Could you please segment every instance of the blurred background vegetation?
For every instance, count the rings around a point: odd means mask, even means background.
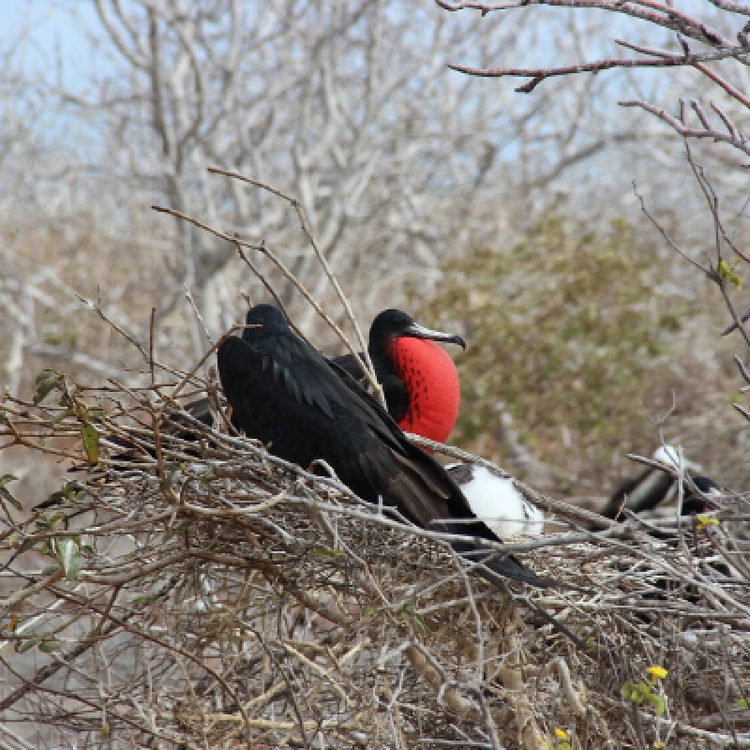
[[[13,392],[29,393],[38,370],[53,365],[90,384],[112,376],[134,384],[146,377],[134,349],[79,298],[92,301],[143,343],[148,340],[150,310],[157,308],[156,357],[183,368],[198,360],[207,343],[184,292],[189,289],[214,336],[240,318],[246,293],[256,303],[267,295],[237,258],[235,249],[150,210],[152,203],[169,205],[273,248],[323,303],[343,320],[326,280],[311,257],[293,213],[267,194],[206,174],[207,165],[236,170],[301,198],[317,238],[364,326],[383,307],[404,307],[428,325],[464,333],[470,349],[459,356],[464,406],[453,442],[493,458],[552,493],[602,497],[635,468],[625,453],[649,454],[659,444],[660,430],[650,419],[671,412],[662,433],[721,482],[748,487],[748,429],[730,405],[741,383],[731,356],[746,353],[739,337],[719,338],[729,316],[716,288],[670,249],[639,209],[632,181],[660,223],[696,258],[713,251],[712,219],[684,161],[682,143],[643,111],[618,109],[616,101],[636,94],[672,107],[680,97],[704,95],[702,80],[678,69],[667,75],[630,71],[548,81],[530,96],[513,93],[513,82],[470,78],[447,69],[447,62],[490,65],[575,60],[599,55],[617,31],[637,41],[642,28],[603,15],[579,16],[541,8],[520,26],[517,17],[448,14],[429,1],[229,0],[157,7],[143,0],[79,2],[8,0],[0,11],[0,381]],[[716,177],[729,227],[740,246],[746,235],[746,177],[741,158],[708,141],[695,147],[696,160]],[[304,330],[328,352],[337,354],[331,334],[262,257],[254,259],[278,286]]]

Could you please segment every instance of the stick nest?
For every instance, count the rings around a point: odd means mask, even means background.
[[[553,519],[544,538],[508,546],[539,574],[559,582],[553,590],[535,590],[511,583],[505,595],[466,569],[439,535],[397,524],[379,509],[357,499],[333,478],[315,476],[269,455],[258,443],[197,423],[161,385],[132,390],[115,385],[85,390],[52,370],[41,375],[36,403],[5,397],[0,428],[6,447],[19,445],[43,465],[42,452],[77,465],[58,492],[23,509],[14,497],[12,479],[0,479],[2,580],[0,615],[4,677],[0,691],[4,747],[223,748],[237,747],[418,748],[705,748],[750,746],[750,636],[750,589],[744,542],[745,496],[725,495],[717,519],[660,519],[674,533],[659,539],[651,522],[631,518],[617,525],[589,514],[601,530],[591,531],[584,512],[528,491]],[[524,605],[528,598],[552,614],[588,645],[582,652]],[[212,384],[185,377],[171,395],[191,382],[218,401]],[[112,438],[137,446],[128,452]],[[199,439],[185,439],[188,426]]]

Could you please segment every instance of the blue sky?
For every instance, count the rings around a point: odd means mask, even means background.
[[[80,73],[91,61],[92,47],[86,34],[86,29],[97,29],[98,23],[93,5],[89,0],[0,0],[0,44],[3,48],[10,42],[24,36],[24,31],[30,31],[23,41],[24,62],[29,68],[54,72],[57,59],[62,59],[65,82],[75,88],[77,82],[82,80]]]

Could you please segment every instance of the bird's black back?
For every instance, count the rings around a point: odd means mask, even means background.
[[[397,421],[403,418],[408,408],[408,396],[404,384],[397,374],[385,351],[375,353],[370,349],[370,355],[377,378],[382,387],[388,411],[392,418]],[[349,376],[361,383],[364,377],[364,373],[353,355],[349,354],[328,360],[347,372]],[[360,359],[364,357],[364,353],[359,353]]]
[[[249,311],[246,324],[261,327],[244,329],[243,338],[230,337],[218,349],[219,372],[225,394],[232,407],[232,421],[238,430],[265,443],[273,454],[306,468],[316,459],[324,459],[336,471],[341,481],[365,500],[395,506],[405,518],[423,528],[497,540],[492,531],[475,517],[458,486],[432,457],[411,444],[387,412],[341,366],[327,360],[292,333],[279,311],[270,305],[258,305]],[[510,556],[488,560],[485,564],[498,574],[539,586],[548,585],[515,558]],[[469,542],[454,542],[454,548],[464,555],[482,548]],[[452,518],[464,523],[449,523]]]

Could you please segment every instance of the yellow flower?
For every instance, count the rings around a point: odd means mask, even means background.
[[[668,670],[658,665],[652,665],[647,670],[652,682],[654,683],[661,679],[665,678],[668,674]]]
[[[696,525],[699,530],[704,530],[711,526],[720,526],[720,521],[716,518],[711,516],[705,515],[696,515]]]
[[[653,745],[653,747],[658,749],[659,750],[660,750],[666,747],[665,743],[661,741],[655,741]]]
[[[566,739],[568,735],[567,735],[566,731],[560,728],[556,728],[555,730],[555,734],[556,738],[561,739]]]

